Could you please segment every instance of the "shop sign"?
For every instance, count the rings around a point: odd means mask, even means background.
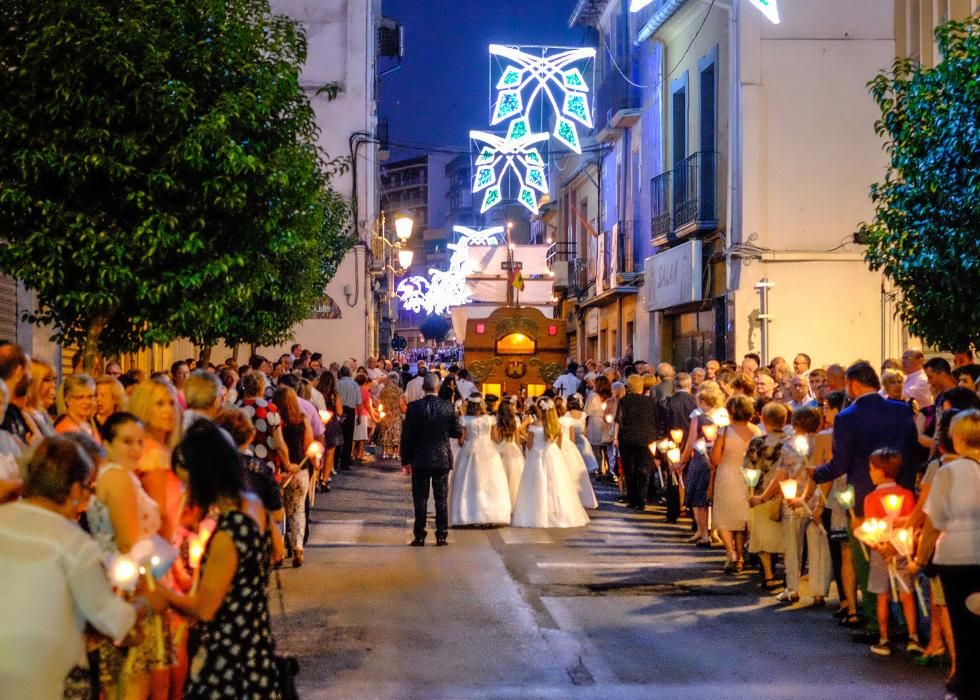
[[[586,335],[597,335],[599,327],[599,311],[598,307],[593,309],[589,310],[586,316]]]
[[[702,300],[702,245],[700,240],[691,240],[659,254],[647,258],[645,264],[644,284],[646,292],[646,311],[655,311]]]

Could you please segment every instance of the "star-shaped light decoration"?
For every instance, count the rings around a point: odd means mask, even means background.
[[[470,138],[481,144],[480,153],[475,162],[473,193],[485,191],[481,214],[503,201],[502,185],[508,170],[512,172],[519,184],[518,201],[533,213],[538,213],[537,191],[543,194],[548,194],[547,180],[544,171],[544,160],[535,145],[548,140],[549,136],[545,133],[533,133],[526,116],[511,121],[506,137],[479,131],[470,131]]]
[[[505,68],[496,86],[498,92],[491,122],[493,126],[509,119],[528,115],[540,97],[545,97],[550,103],[556,117],[553,136],[576,153],[581,153],[581,144],[576,122],[589,129],[594,127],[588,98],[589,88],[577,63],[594,60],[596,52],[593,48],[569,49],[547,56],[538,56],[510,46],[490,45],[490,54],[511,61]]]

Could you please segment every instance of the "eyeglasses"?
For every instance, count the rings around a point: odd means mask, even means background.
[[[96,400],[96,393],[88,393],[86,394],[77,394],[66,397],[66,400]]]

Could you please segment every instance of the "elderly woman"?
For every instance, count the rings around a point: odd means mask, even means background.
[[[656,440],[656,401],[644,393],[644,378],[634,373],[627,380],[628,393],[618,402],[613,440],[619,451],[623,467],[623,478],[628,508],[641,512],[645,510],[649,474],[652,463],[652,454],[648,446]]]
[[[96,411],[93,419],[96,427],[99,431],[113,413],[124,411],[126,407],[127,397],[125,390],[120,382],[114,377],[107,375],[103,375],[96,380]]]
[[[103,554],[96,542],[76,524],[92,493],[94,472],[92,462],[74,440],[60,436],[43,439],[25,466],[24,500],[0,506],[0,577],[5,589],[0,601],[0,686],[4,697],[52,700],[63,698],[66,680],[85,676],[79,669],[87,664],[82,632],[87,623],[114,640],[123,641],[141,613],[148,612],[150,605],[145,597],[136,598],[131,605],[114,594],[103,568]],[[160,603],[160,595],[149,596]]]
[[[380,436],[383,459],[397,459],[399,455],[403,416],[407,409],[407,402],[405,395],[400,386],[400,373],[392,371],[387,376],[387,380],[378,397],[380,408]]]
[[[96,383],[91,377],[85,374],[79,374],[66,376],[63,385],[63,391],[65,406],[65,412],[55,421],[54,426],[57,433],[81,432],[98,441],[99,437],[93,425],[96,407]]]
[[[939,574],[951,622],[956,657],[958,661],[955,677],[947,682],[947,688],[959,698],[980,698],[980,666],[974,662],[980,655],[980,617],[977,613],[977,594],[980,589],[980,411],[973,409],[959,413],[951,422],[950,433],[955,452],[959,457],[941,467],[935,475],[923,510],[926,516],[924,529],[914,563],[909,569],[912,574],[928,563],[928,557],[934,552],[933,561]]]

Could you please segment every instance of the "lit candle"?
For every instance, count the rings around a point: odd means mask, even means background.
[[[714,442],[717,436],[718,432],[718,426],[713,424],[706,424],[702,426],[702,432],[706,441],[710,442]]]
[[[785,499],[788,500],[792,500],[797,497],[798,485],[797,481],[794,479],[788,479],[780,482],[780,488]]]
[[[894,517],[899,513],[903,505],[904,500],[904,496],[897,494],[887,494],[882,501],[886,512],[889,517]]]
[[[332,419],[334,415],[333,411],[327,410],[320,410],[319,415],[323,423],[329,423]]]
[[[722,412],[714,419],[714,423],[719,427],[726,427],[730,425],[730,418],[726,412]]]
[[[140,568],[137,562],[131,557],[127,555],[118,555],[114,559],[110,567],[110,580],[114,587],[124,591],[131,592],[135,587],[140,575]]]
[[[610,414],[606,414],[604,418],[606,423],[609,424],[613,423],[614,417]]]
[[[673,464],[678,464],[681,460],[681,452],[679,448],[675,447],[667,451],[667,457],[669,461]]]
[[[703,438],[697,440],[694,445],[695,449],[702,454],[706,454],[707,450],[707,442]]]
[[[660,446],[656,441],[649,443],[648,448],[649,450],[655,458]]]
[[[837,499],[841,506],[848,510],[853,518],[854,514],[853,511],[855,499],[855,491],[853,485],[850,485],[844,490],[837,493]]]
[[[747,485],[751,489],[755,489],[761,477],[762,472],[760,469],[752,468],[743,469],[743,477]]]
[[[671,439],[675,444],[679,444],[682,442],[684,435],[684,431],[681,429],[672,429],[670,432]]]

